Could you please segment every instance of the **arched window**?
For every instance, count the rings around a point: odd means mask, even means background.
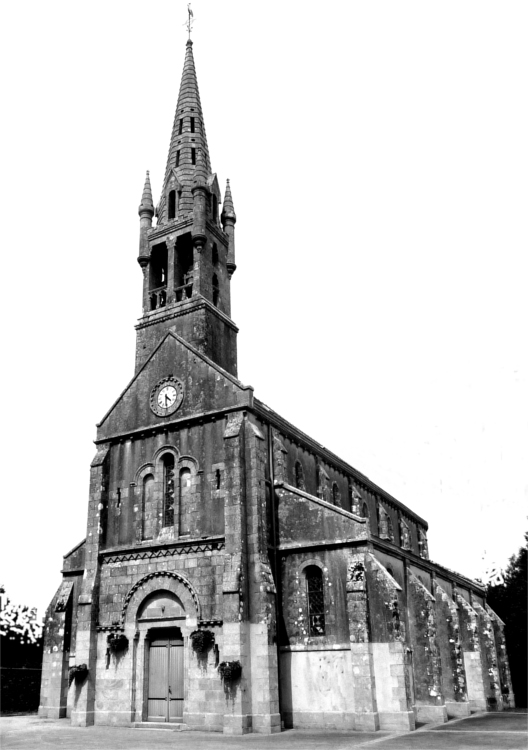
[[[362,501],[362,497],[355,486],[349,481],[349,492],[351,508],[351,512],[361,516],[362,511],[361,508]]]
[[[426,533],[423,529],[419,529],[419,539],[418,543],[420,556],[425,559],[428,559],[429,556],[428,551],[428,546]]]
[[[362,517],[368,519],[369,517],[368,505],[365,501],[362,506]]]
[[[218,244],[214,243],[212,249],[212,261],[214,265],[218,264],[219,258],[217,245]]]
[[[385,539],[392,542],[394,541],[394,535],[393,531],[392,520],[384,507],[381,503],[377,503],[378,527],[378,535],[381,539]]]
[[[408,525],[403,518],[400,518],[400,541],[402,549],[411,550],[411,538],[410,529]]]
[[[190,532],[190,506],[191,484],[191,470],[188,468],[181,468],[179,476],[180,491],[179,504],[179,536],[188,535]]]
[[[319,466],[317,470],[317,480],[318,484],[317,491],[317,496],[326,502],[330,502],[329,495],[329,478],[327,473],[322,466]]]
[[[155,516],[155,511],[153,499],[154,479],[153,474],[148,474],[143,478],[142,497],[142,506],[143,510],[142,529],[138,530],[138,534],[141,538],[137,540],[139,541],[142,539],[151,539],[153,536],[153,523]]]
[[[338,486],[336,482],[333,482],[332,487],[332,501],[334,505],[340,507],[341,505],[340,498],[340,494]]]
[[[309,626],[309,636],[321,636],[325,635],[325,614],[324,595],[322,571],[320,568],[314,565],[310,565],[305,570],[308,608]]]
[[[163,526],[166,527],[174,525],[174,473],[175,462],[173,455],[169,453],[163,457],[164,477],[164,497],[163,520]]]
[[[212,284],[213,294],[213,304],[218,307],[219,297],[219,285],[218,278],[216,274],[213,274]]]
[[[170,190],[168,198],[168,219],[170,220],[176,217],[176,190]]]
[[[299,489],[305,491],[306,488],[305,485],[304,473],[302,465],[299,461],[295,461],[295,486]]]

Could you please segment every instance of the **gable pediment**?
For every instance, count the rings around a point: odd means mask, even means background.
[[[251,401],[253,389],[243,384],[206,357],[171,330],[162,340],[98,425],[98,440],[132,432],[136,430],[161,426],[172,419],[179,419],[239,405]],[[175,411],[160,414],[153,400],[164,385],[173,382],[181,384],[182,393]]]

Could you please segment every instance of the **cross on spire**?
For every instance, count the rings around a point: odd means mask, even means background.
[[[190,3],[188,3],[187,8],[188,14],[188,18],[185,24],[186,27],[188,32],[188,37],[190,41],[191,37],[192,26],[194,22],[194,15]]]

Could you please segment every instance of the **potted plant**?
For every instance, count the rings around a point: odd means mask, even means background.
[[[88,673],[88,668],[86,664],[81,664],[73,666],[69,670],[69,687],[75,679],[76,683],[82,682],[86,677]]]
[[[205,653],[211,647],[215,640],[214,632],[207,630],[198,630],[191,633],[190,637],[191,639],[193,650],[198,653],[201,654]]]
[[[126,650],[128,647],[129,642],[128,639],[124,633],[116,632],[109,634],[107,638],[107,643],[110,650],[114,653]]]
[[[238,661],[224,661],[219,664],[218,670],[224,682],[230,682],[239,678],[241,674],[242,670],[242,664]]]

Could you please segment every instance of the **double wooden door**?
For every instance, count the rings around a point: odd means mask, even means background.
[[[184,697],[183,686],[183,641],[179,630],[160,633],[160,637],[156,637],[150,642],[148,680],[148,711],[147,720],[151,722],[182,722]]]

